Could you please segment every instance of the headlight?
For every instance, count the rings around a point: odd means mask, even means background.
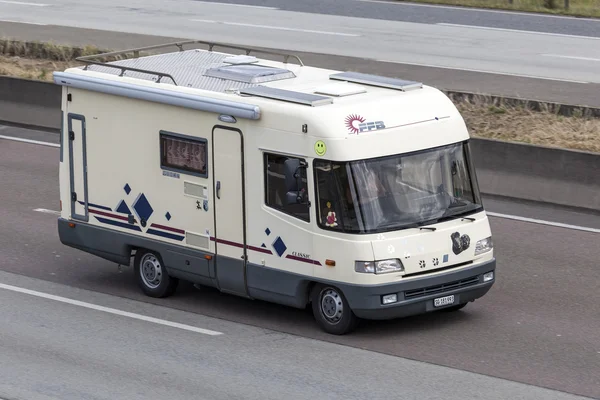
[[[355,261],[355,271],[362,273],[370,273],[381,274],[393,272],[404,272],[404,267],[399,259],[387,259],[389,260],[373,261]]]
[[[493,249],[493,243],[491,235],[490,237],[480,240],[476,243],[475,250],[475,254],[476,256],[487,252]]]

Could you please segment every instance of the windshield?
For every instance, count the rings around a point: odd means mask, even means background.
[[[461,143],[416,153],[349,162],[315,161],[316,195],[318,202],[318,219],[320,227],[350,233],[373,233],[393,230],[422,225],[460,216],[482,209],[477,183],[473,176],[468,143]]]

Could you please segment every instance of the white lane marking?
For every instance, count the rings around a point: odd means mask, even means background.
[[[585,84],[589,84],[589,82],[576,80],[572,80],[560,78],[545,77],[541,76],[501,72],[482,70],[465,68],[457,67],[451,67],[447,66],[430,64],[418,63],[403,61],[397,61],[381,59],[378,59],[374,61],[381,62],[411,65],[434,68],[446,69],[462,71],[483,73],[510,76],[528,78],[545,80],[565,82],[574,83]]]
[[[50,5],[48,4],[32,3],[26,2],[14,1],[4,0],[0,0],[0,3],[18,5],[23,5],[41,7],[46,7]]]
[[[84,302],[63,297],[27,289],[10,285],[0,283],[0,288],[15,292],[27,294],[38,297],[77,306],[135,319],[180,329],[193,332],[214,336],[222,335],[222,332],[214,331],[178,323],[120,310],[106,307]]]
[[[0,22],[4,22],[21,24],[36,25],[45,26],[48,24],[32,22],[18,21],[14,20],[0,19]]]
[[[600,37],[583,36],[579,35],[562,34],[546,32],[521,30],[502,28],[491,27],[472,25],[457,24],[447,23],[436,23],[436,25],[454,27],[467,28],[484,30],[488,30],[508,32],[529,34],[536,35],[541,35],[559,37],[572,38],[585,39],[596,40],[600,40]]]
[[[408,6],[432,8],[450,9],[454,10],[470,12],[481,12],[514,15],[520,15],[530,17],[556,18],[559,19],[567,19],[575,21],[579,21],[600,22],[600,20],[592,18],[582,18],[570,16],[538,13],[530,12],[518,11],[491,9],[472,7],[428,4],[414,3],[402,1],[387,0],[353,0],[360,2],[373,3],[388,4],[400,6]]]
[[[49,209],[38,208],[33,210],[34,211],[42,213],[46,213],[50,214],[59,215],[61,214],[60,211],[49,210]]]
[[[359,34],[354,34],[335,32],[315,30],[302,29],[298,28],[291,28],[274,26],[243,23],[230,22],[210,20],[196,19],[191,19],[191,21],[196,22],[212,23],[219,24],[239,26],[251,27],[255,28],[268,29],[290,31],[308,33],[323,34],[339,36],[359,37]]]
[[[14,141],[41,145],[58,148],[60,147],[60,144],[58,144],[47,142],[39,141],[28,139],[19,138],[15,137],[0,135],[0,139],[2,139]]]
[[[250,8],[262,9],[275,10],[280,10],[277,7],[261,6],[242,4],[226,3],[221,2],[199,1],[195,0],[194,3],[195,4],[199,3],[204,4],[211,5],[232,6]]]
[[[530,218],[511,215],[491,212],[486,212],[487,215],[494,217],[521,221],[524,222],[528,222],[536,224],[545,225],[583,231],[595,233],[600,233],[600,229],[591,228],[587,227],[580,226],[561,223]]]
[[[542,56],[549,57],[562,58],[580,60],[589,61],[600,62],[600,58],[581,57],[579,56],[571,56],[555,54],[541,54]]]

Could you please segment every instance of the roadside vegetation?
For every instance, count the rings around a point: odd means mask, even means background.
[[[526,105],[513,104],[484,95],[466,96],[450,96],[463,115],[471,133],[475,137],[509,141],[595,152],[600,153],[600,118],[588,117],[576,112],[573,116],[565,117],[549,107],[543,107],[537,111]],[[29,43],[7,40],[0,40],[0,75],[52,82],[52,72],[83,64],[76,61],[77,57],[109,51],[90,46],[83,48],[76,48],[45,43]]]
[[[600,0],[393,0],[407,2],[437,4],[482,8],[542,13],[564,15],[583,17],[593,17],[600,18]]]

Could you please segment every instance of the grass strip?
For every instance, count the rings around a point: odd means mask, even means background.
[[[568,0],[568,8],[565,8],[565,0],[513,0],[512,2],[508,0],[391,0],[396,2],[419,3],[458,6],[466,7],[515,11],[549,14],[562,15],[577,17],[600,18],[600,0]]]

